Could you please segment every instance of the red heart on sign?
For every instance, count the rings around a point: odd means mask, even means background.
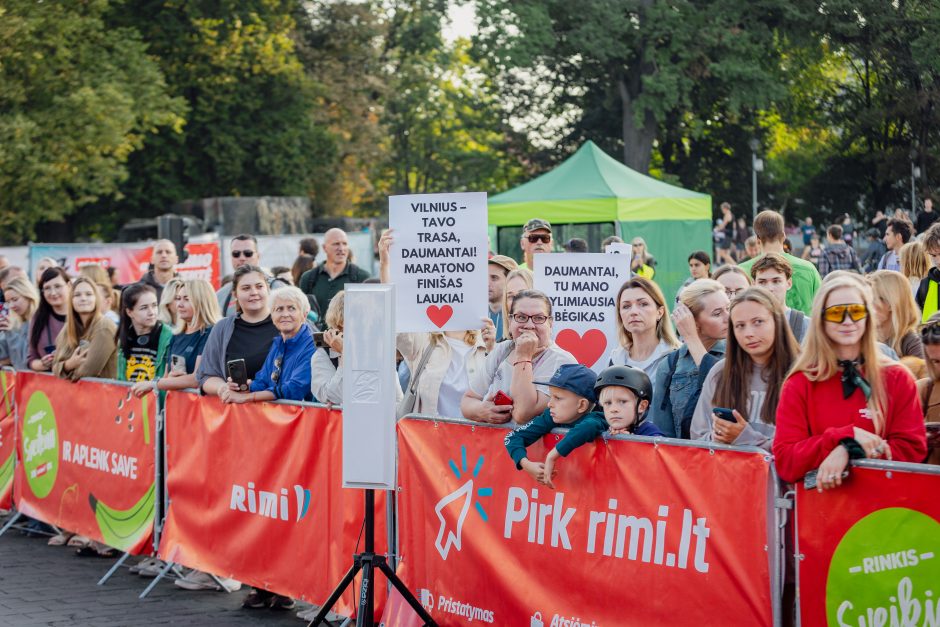
[[[431,305],[426,310],[426,314],[431,321],[433,323],[439,328],[443,327],[453,315],[453,308],[449,305],[445,305],[441,307]]]
[[[558,333],[555,341],[558,346],[569,352],[577,359],[578,363],[591,367],[598,361],[605,352],[607,347],[607,339],[604,333],[597,329],[590,329],[582,335],[572,329],[564,329]]]

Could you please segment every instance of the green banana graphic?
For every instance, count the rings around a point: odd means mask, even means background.
[[[14,455],[12,452],[5,461],[0,466],[0,492],[2,492],[2,488],[7,485],[13,479],[14,461]]]
[[[116,510],[99,501],[93,494],[89,494],[89,503],[94,513],[105,544],[122,551],[132,548],[150,533],[155,511],[155,483],[152,483],[148,490],[138,502],[126,510]]]

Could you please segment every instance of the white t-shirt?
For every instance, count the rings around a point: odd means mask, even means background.
[[[511,396],[510,389],[513,371],[513,365],[507,358],[513,347],[513,343],[509,341],[499,342],[492,352],[487,356],[484,367],[478,374],[477,378],[471,382],[471,389],[485,400],[491,400],[497,391],[501,390],[506,394]],[[578,361],[568,352],[552,344],[533,360],[533,381],[549,381],[559,366],[566,364],[574,364]],[[547,385],[536,385],[536,390],[548,396],[549,392]]]
[[[632,359],[626,349],[622,346],[618,346],[611,352],[610,363],[609,365],[613,366],[624,365],[634,367],[643,370],[648,376],[655,391],[656,387],[656,373],[660,363],[674,348],[664,340],[661,340],[647,359],[640,361]]]
[[[461,399],[470,386],[466,365],[466,357],[473,348],[461,340],[445,337],[452,350],[450,363],[441,382],[438,398],[437,409],[437,414],[444,417],[462,417],[460,406]]]

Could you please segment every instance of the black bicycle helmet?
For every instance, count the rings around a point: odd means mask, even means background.
[[[644,399],[651,402],[653,391],[651,382],[648,376],[643,370],[630,366],[611,366],[602,371],[598,377],[594,389],[596,397],[600,399],[600,393],[603,388],[611,386],[620,386],[632,390],[637,397],[637,404]],[[630,429],[631,433],[645,418],[649,410],[649,406],[642,414],[638,414]]]
[[[653,391],[649,377],[643,370],[630,366],[611,366],[602,371],[598,377],[594,388],[595,394],[599,394],[603,388],[613,385],[624,387],[632,390],[637,396],[639,400],[651,400]]]

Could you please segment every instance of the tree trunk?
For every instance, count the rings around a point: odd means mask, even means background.
[[[623,162],[629,167],[643,174],[648,174],[653,142],[656,137],[657,128],[654,116],[648,111],[642,116],[643,122],[642,126],[638,126],[636,122],[635,98],[628,86],[625,77],[621,75],[618,79],[617,84],[622,107],[622,122]]]

